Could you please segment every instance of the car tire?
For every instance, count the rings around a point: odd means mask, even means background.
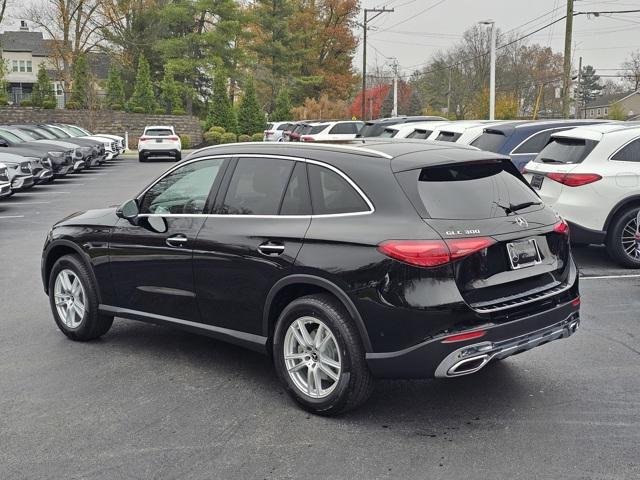
[[[99,303],[97,289],[92,276],[87,267],[76,255],[65,255],[56,261],[51,271],[48,283],[49,301],[56,324],[61,331],[69,338],[76,341],[88,341],[102,336],[111,328],[113,321],[113,316],[102,315],[98,310]],[[64,300],[66,304],[60,309],[58,303]],[[79,282],[80,288],[77,287],[76,281]],[[75,290],[75,294],[70,293]]]
[[[640,252],[636,248],[634,256],[630,251],[635,245],[632,241],[633,235],[632,230],[638,228],[637,224],[640,211],[640,206],[628,207],[615,217],[609,228],[607,234],[606,247],[610,256],[614,261],[623,266],[629,268],[640,268]]]
[[[142,162],[146,162],[146,160],[145,156],[141,153],[139,153],[139,162],[144,163]]]
[[[175,161],[177,162],[181,161],[182,157],[181,156],[181,152],[177,152],[175,156]]]
[[[276,370],[288,394],[304,409],[315,414],[326,416],[335,415],[352,409],[365,402],[373,390],[373,379],[365,360],[365,352],[357,328],[341,303],[330,294],[319,294],[302,297],[295,300],[285,307],[278,319],[273,338],[273,356]],[[317,332],[321,332],[320,345],[315,343]],[[302,328],[306,330],[308,336],[303,335]],[[334,373],[332,377],[328,376],[327,371]],[[309,341],[301,343],[299,339]]]

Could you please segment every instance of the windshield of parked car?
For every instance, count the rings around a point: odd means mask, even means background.
[[[46,139],[50,139],[53,140],[57,139],[57,137],[48,131],[44,129],[40,128],[34,128],[30,131],[32,131],[36,133]]]
[[[470,144],[482,150],[491,152],[498,153],[507,140],[507,138],[504,133],[494,130],[484,130],[486,131]]]
[[[550,143],[542,150],[534,160],[534,162],[541,163],[574,164],[581,163],[597,145],[598,141],[576,138],[556,137],[551,139]]]
[[[71,137],[70,136],[70,135],[64,131],[61,127],[55,126],[50,126],[50,131],[59,138],[63,138],[62,139]]]
[[[415,191],[417,182],[417,201],[421,202],[431,218],[442,219],[483,219],[507,216],[509,206],[534,202],[538,209],[540,200],[531,189],[513,164],[507,160],[487,160],[485,161],[471,162],[430,167],[398,173],[398,178],[406,192]]]
[[[76,127],[68,125],[65,130],[71,132],[73,136],[86,136],[86,133],[82,131]]]
[[[173,131],[169,129],[147,129],[144,134],[146,136],[156,136],[161,137],[170,136],[174,135]]]
[[[11,129],[10,133],[18,137],[23,141],[32,141],[37,139],[33,136],[23,131],[16,129]]]
[[[24,142],[21,138],[6,130],[0,130],[0,137],[7,141],[7,142],[16,143],[22,143]]]

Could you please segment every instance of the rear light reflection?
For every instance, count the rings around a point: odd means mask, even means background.
[[[315,141],[313,137],[309,136],[301,136],[300,139],[300,141],[305,142],[313,142]]]
[[[581,300],[579,296],[573,300],[571,301],[571,305],[575,307],[576,307],[580,306],[581,302]]]
[[[483,330],[479,330],[477,331],[469,332],[461,334],[454,335],[447,337],[440,342],[442,343],[451,343],[469,340],[483,337],[487,332]]]
[[[556,233],[567,235],[569,234],[569,226],[566,221],[563,218],[562,220],[555,224],[554,227],[553,231]]]
[[[452,261],[457,260],[487,248],[497,242],[493,239],[488,237],[481,237],[477,238],[470,238],[450,240],[427,240],[423,241],[419,240],[390,240],[383,242],[378,246],[378,250],[382,253],[392,258],[413,265],[423,267],[434,267],[444,265]]]
[[[548,173],[547,176],[550,179],[570,187],[576,187],[586,185],[601,180],[602,178],[599,174],[581,173]]]

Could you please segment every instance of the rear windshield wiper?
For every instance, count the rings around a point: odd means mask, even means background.
[[[562,161],[550,158],[542,158],[539,160],[543,163],[564,163]]]
[[[503,209],[507,215],[529,207],[537,205],[541,205],[542,203],[537,201],[533,201],[525,202],[517,204],[509,204],[509,206],[506,206],[494,201],[493,203]]]

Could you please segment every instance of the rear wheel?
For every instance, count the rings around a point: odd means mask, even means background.
[[[48,288],[50,304],[57,326],[66,336],[73,340],[82,341],[90,340],[104,335],[112,326],[113,317],[100,314],[98,310],[98,303],[97,288],[87,267],[76,255],[65,255],[56,261],[50,275]]]
[[[143,153],[139,153],[139,162],[146,162],[146,158]]]
[[[366,401],[373,388],[373,378],[366,365],[364,350],[356,328],[348,314],[337,300],[330,295],[311,295],[295,300],[284,309],[276,325],[273,348],[275,366],[279,376],[290,396],[305,409],[313,413],[323,415],[335,415],[356,407]]]
[[[640,237],[639,233],[640,213],[640,206],[636,206],[627,208],[616,217],[609,228],[606,245],[609,255],[618,263],[629,268],[640,268]]]
[[[176,162],[181,161],[181,152],[177,152],[175,156],[175,160]]]

